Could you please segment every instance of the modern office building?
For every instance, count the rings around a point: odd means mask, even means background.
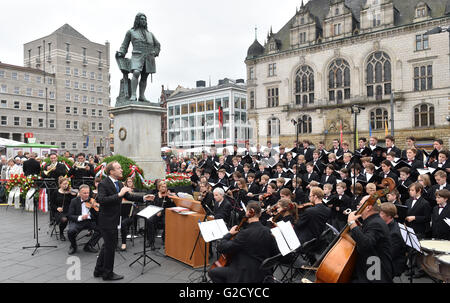
[[[50,144],[59,146],[61,150],[67,150],[73,153],[79,152],[109,154],[109,132],[110,122],[108,112],[110,104],[109,43],[101,44],[90,41],[69,25],[66,24],[49,35],[24,44],[24,67],[4,64],[0,64],[0,121],[1,127],[0,136],[20,141],[25,141],[24,133],[32,133],[37,143]]]
[[[169,147],[186,148],[205,146],[209,146],[215,144],[242,144],[251,139],[252,132],[248,121],[246,87],[244,81],[240,79],[235,81],[230,79],[219,80],[218,85],[207,87],[205,81],[197,81],[197,87],[193,89],[187,89],[179,87],[173,92],[167,100],[167,107],[168,143]],[[223,128],[219,129],[219,105],[223,110]]]

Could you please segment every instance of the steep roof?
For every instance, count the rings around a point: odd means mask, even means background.
[[[55,31],[52,33],[54,34],[56,33],[71,36],[76,37],[80,39],[86,40],[90,41],[86,37],[81,34],[71,26],[70,25],[66,23]]]
[[[445,1],[439,0],[392,0],[395,8],[397,9],[398,13],[395,26],[399,26],[413,23],[413,20],[415,16],[415,8],[419,2],[425,2],[431,10],[431,18],[438,18],[450,14],[450,0]],[[303,11],[311,13],[319,24],[321,26],[329,11],[330,7],[330,0],[311,0],[304,5]],[[290,49],[290,32],[296,16],[294,15],[278,32],[273,34],[274,39],[281,41],[281,46],[279,51],[285,51]],[[367,0],[345,0],[345,5],[351,10],[356,21],[360,23],[360,13]],[[269,50],[265,49],[265,54],[267,54]]]

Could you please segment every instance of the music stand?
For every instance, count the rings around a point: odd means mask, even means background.
[[[34,246],[24,247],[21,249],[27,249],[34,248],[32,255],[33,257],[39,247],[40,248],[57,248],[57,246],[44,246],[40,245],[38,236],[39,232],[38,217],[38,211],[37,213],[38,205],[38,199],[34,196],[33,200],[34,204],[33,210],[34,238],[36,239],[36,243]],[[37,188],[42,189],[50,189],[51,185],[55,184],[53,179],[49,180],[37,180],[36,183],[37,184]]]
[[[422,253],[420,243],[417,237],[412,228],[408,227],[403,223],[398,223],[402,237],[406,245],[419,252],[420,253]],[[408,257],[410,266],[409,271],[410,269],[410,283],[413,283],[413,266],[412,253],[408,253]]]
[[[153,205],[149,205],[143,210],[137,214],[137,216],[142,218],[145,220],[144,231],[143,251],[135,253],[134,255],[141,254],[138,258],[129,265],[131,267],[134,263],[138,262],[142,265],[142,270],[141,274],[145,273],[144,272],[144,269],[147,264],[146,259],[147,261],[147,257],[152,263],[152,261],[160,266],[162,265],[146,254],[146,242],[148,230],[148,222],[147,222],[149,218],[155,215],[162,210],[164,210],[163,208],[154,206]],[[143,263],[142,263],[138,261],[142,258],[143,258]]]

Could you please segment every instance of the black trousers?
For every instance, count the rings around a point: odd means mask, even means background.
[[[101,237],[101,235],[100,231],[97,227],[95,221],[91,220],[87,220],[83,221],[77,222],[72,222],[69,224],[68,237],[72,247],[76,247],[77,246],[76,242],[76,238],[79,233],[83,230],[87,229],[94,230],[94,233],[89,241],[89,242],[85,244],[88,245],[94,246],[98,242]]]
[[[117,227],[112,229],[101,229],[101,231],[104,242],[97,260],[95,271],[103,273],[103,276],[108,276],[113,273],[115,253],[118,237],[118,231]]]
[[[134,215],[133,217],[128,217],[124,219],[122,219],[121,224],[121,236],[122,244],[126,244],[126,239],[130,226],[134,224],[134,225],[136,229],[137,223],[137,219]]]
[[[67,214],[61,213],[57,211],[55,213],[55,219],[57,224],[59,224],[60,232],[60,234],[62,234],[64,230],[67,226],[69,222],[68,223],[68,219]]]
[[[228,267],[217,267],[213,269],[209,270],[208,274],[211,279],[213,283],[226,283],[228,282],[230,277],[232,277],[235,273],[231,267],[227,266]]]
[[[154,215],[147,220],[147,233],[149,244],[154,244],[156,236],[157,230],[159,228],[164,228],[165,224],[165,216],[163,215],[160,216]],[[162,237],[164,243],[164,231]]]

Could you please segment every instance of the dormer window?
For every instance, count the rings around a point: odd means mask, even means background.
[[[276,45],[276,44],[277,43],[273,42],[269,44],[269,51],[276,51],[277,50]]]
[[[302,25],[306,22],[305,21],[304,17],[301,17],[300,22]]]
[[[381,15],[378,11],[377,13],[373,13],[372,18],[372,23],[373,27],[376,27],[381,25]]]
[[[421,18],[429,16],[430,12],[430,8],[429,7],[426,3],[422,2],[419,2],[416,7],[415,12],[415,18]]]
[[[426,11],[424,7],[417,9],[416,12],[416,17],[420,18],[421,17],[425,17],[426,15]]]

